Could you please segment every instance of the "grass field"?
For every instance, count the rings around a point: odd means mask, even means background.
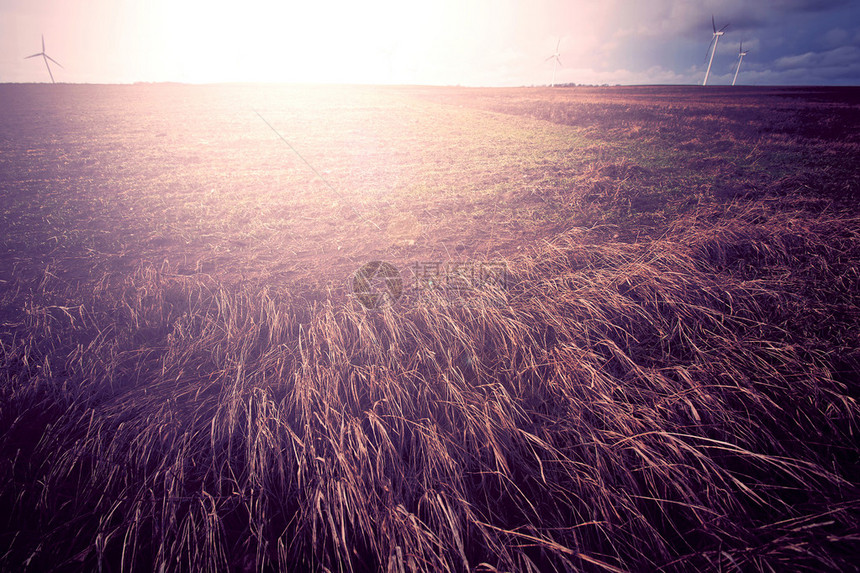
[[[0,470],[0,569],[7,571],[267,571],[271,570],[428,571],[856,570],[860,548],[860,205],[860,90],[852,88],[711,88],[681,87],[514,89],[135,85],[131,86],[0,85]],[[396,302],[368,310],[351,292],[351,277],[364,262],[383,260],[400,270],[405,292]],[[506,281],[456,290],[441,277],[430,289],[416,269],[426,265],[503,265]]]

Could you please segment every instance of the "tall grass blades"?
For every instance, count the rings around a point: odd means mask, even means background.
[[[5,570],[198,571],[303,569],[339,571],[519,571],[851,568],[858,551],[857,439],[860,309],[860,220],[835,213],[797,219],[750,205],[689,215],[657,241],[619,244],[572,231],[509,263],[510,288],[480,290],[460,305],[433,291],[407,304],[370,311],[348,298],[312,302],[273,287],[225,286],[204,275],[175,276],[169,267],[140,266],[131,276],[106,275],[96,283],[72,286],[46,272],[36,287],[6,288],[3,303],[0,503],[3,509],[0,562]]]

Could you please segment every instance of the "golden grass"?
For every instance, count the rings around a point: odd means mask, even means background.
[[[2,303],[6,328],[0,340],[0,430],[3,569],[173,570],[524,571],[691,569],[762,570],[851,568],[860,537],[856,459],[860,246],[860,220],[846,213],[802,214],[763,201],[698,212],[676,221],[661,239],[636,243],[608,242],[598,231],[573,230],[510,262],[509,287],[481,290],[458,304],[435,292],[374,313],[347,299],[306,300],[296,293],[245,284],[226,286],[205,275],[173,275],[169,267],[140,266],[132,276],[106,274],[96,285],[71,287],[46,271],[37,289],[7,287]]]

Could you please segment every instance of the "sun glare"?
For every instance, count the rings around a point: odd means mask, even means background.
[[[431,62],[435,53],[449,47],[440,45],[441,41],[451,42],[451,37],[438,37],[433,30],[444,29],[442,23],[453,15],[453,4],[449,2],[410,4],[388,0],[375,0],[359,4],[346,0],[322,3],[308,2],[286,3],[255,1],[238,5],[232,2],[208,3],[200,1],[164,6],[160,11],[163,21],[158,23],[158,48],[164,67],[180,81],[201,82],[226,81],[386,83],[408,80],[418,62]],[[151,17],[145,25],[156,25]]]

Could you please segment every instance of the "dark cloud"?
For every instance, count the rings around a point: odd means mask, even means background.
[[[711,12],[715,15],[717,27],[731,23],[721,39],[714,63],[716,74],[715,83],[730,82],[740,43],[751,52],[745,60],[742,81],[765,84],[855,84],[860,83],[860,7],[859,0],[770,0],[766,2],[751,2],[744,0],[724,0],[700,4],[683,0],[668,0],[685,7],[688,14],[694,9],[694,27],[685,29],[678,36],[686,41],[690,53],[686,60],[689,69],[702,68],[701,56],[711,38]],[[676,57],[667,63],[678,70],[683,60]],[[678,49],[680,42],[666,42],[665,50]]]
[[[824,12],[857,3],[856,0],[777,0],[769,4],[776,10],[784,10],[805,13],[809,13]]]
[[[853,46],[846,46],[823,52],[808,52],[798,55],[784,56],[776,59],[774,63],[774,69],[780,70],[795,69],[828,69],[843,70],[853,65],[860,63],[860,49]]]

